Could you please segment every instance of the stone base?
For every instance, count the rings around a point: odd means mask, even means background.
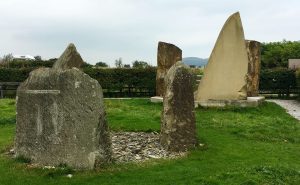
[[[151,102],[156,103],[162,103],[163,101],[163,97],[157,96],[153,96],[155,97],[151,97],[150,100]]]
[[[224,107],[228,106],[243,107],[256,107],[263,103],[265,99],[265,97],[247,97],[247,100],[212,100],[205,102],[195,102],[195,105],[198,105],[204,107]]]
[[[247,100],[211,100],[207,102],[199,102],[195,101],[195,108],[199,107],[197,106],[208,107],[223,107],[227,106],[246,107],[256,107],[263,103],[266,97],[260,96],[257,97],[247,97]],[[150,101],[154,103],[162,103],[163,101],[163,97],[155,96],[150,98]]]

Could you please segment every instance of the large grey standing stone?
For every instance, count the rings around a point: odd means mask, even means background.
[[[170,151],[184,151],[195,146],[197,143],[196,131],[195,118],[194,105],[193,84],[192,75],[189,70],[189,68],[180,61],[174,65],[170,68],[165,78],[165,85],[166,85],[164,98],[163,103],[163,107],[161,127],[161,132],[160,141],[163,147]]]
[[[261,57],[260,46],[260,42],[255,41],[251,40],[246,40],[246,47],[249,60],[248,67],[248,71],[247,90],[247,96],[249,97],[258,96],[259,92],[259,77],[260,73]]]
[[[157,61],[157,65],[156,84],[156,95],[159,96],[163,97],[164,91],[164,80],[165,76],[172,65],[176,63],[177,61],[181,61],[182,59],[182,50],[176,46],[172,44],[163,42],[159,42],[158,44]]]
[[[25,157],[31,159],[33,163],[40,165],[48,165],[55,166],[63,164],[76,168],[91,169],[99,165],[109,162],[111,159],[111,142],[105,115],[102,89],[98,82],[76,68],[69,69],[61,68],[42,68],[32,71],[27,80],[20,85],[17,91],[17,119],[15,145],[16,155]],[[72,56],[78,54],[74,49],[72,52],[67,54],[69,56],[62,55],[59,60],[61,66],[72,66]]]

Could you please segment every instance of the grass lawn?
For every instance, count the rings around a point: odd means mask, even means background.
[[[267,185],[288,184],[300,185],[300,122],[290,116],[280,107],[272,103],[265,103],[259,108],[196,109],[198,140],[205,145],[190,152],[187,157],[175,160],[154,160],[138,164],[110,165],[101,170],[85,171],[75,171],[69,168],[45,169],[29,169],[22,159],[10,159],[5,153],[13,144],[15,125],[15,104],[14,100],[5,99],[0,101],[0,185],[16,184],[20,185],[67,184],[79,185],[84,184],[143,184],[205,184],[209,185],[226,184],[240,184],[244,185],[267,184]],[[160,125],[161,104],[153,104],[143,99],[136,99],[132,100],[105,100],[109,125],[112,130],[141,131],[159,131]],[[72,178],[65,177],[70,173],[74,174]]]

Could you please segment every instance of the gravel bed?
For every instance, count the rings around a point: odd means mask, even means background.
[[[117,163],[130,162],[138,162],[145,161],[150,159],[171,158],[175,158],[185,156],[187,152],[168,152],[160,145],[159,140],[159,133],[154,132],[150,133],[140,132],[111,132],[112,142],[113,157]]]

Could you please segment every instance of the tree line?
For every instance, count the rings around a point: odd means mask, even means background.
[[[12,54],[7,54],[0,58],[0,67],[11,68],[18,68],[23,67],[21,68],[32,67],[39,67],[37,66],[51,67],[57,59],[58,58],[52,58],[47,60],[43,60],[41,56],[38,55],[34,57],[35,59],[36,60],[32,60],[18,59],[14,58]],[[151,65],[144,61],[136,60],[132,62],[132,68],[145,68],[152,67]],[[84,63],[82,67],[94,67],[107,68],[110,66],[106,63],[102,61],[98,62],[94,65],[88,64],[90,63],[84,62]],[[130,64],[123,64],[122,58],[119,58],[115,60],[115,67],[118,68],[131,68]]]
[[[278,42],[267,42],[261,44],[261,68],[263,69],[284,68],[288,68],[288,60],[293,59],[300,58],[300,41],[290,41],[285,40]],[[18,60],[14,59],[12,54],[7,54],[0,58],[0,67],[14,67],[13,63],[19,63],[23,65],[23,67],[27,67],[25,62],[22,64],[22,60]],[[151,65],[144,61],[138,60],[132,61],[132,68],[144,68],[151,67]],[[115,60],[114,64],[116,68],[130,68],[131,66],[128,64],[123,64],[122,57]],[[38,55],[34,57],[35,59],[35,63],[38,64],[44,62],[48,62],[49,64],[58,60],[55,58],[47,60],[43,60],[41,56]],[[109,66],[108,64],[102,61],[98,61],[94,66],[96,67],[100,67],[104,68]],[[94,67],[92,65],[86,62],[83,67]]]
[[[282,40],[284,41],[276,42],[262,43],[261,46],[261,65],[262,69],[283,68],[288,68],[288,60],[291,59],[300,59],[300,41],[290,41]]]

